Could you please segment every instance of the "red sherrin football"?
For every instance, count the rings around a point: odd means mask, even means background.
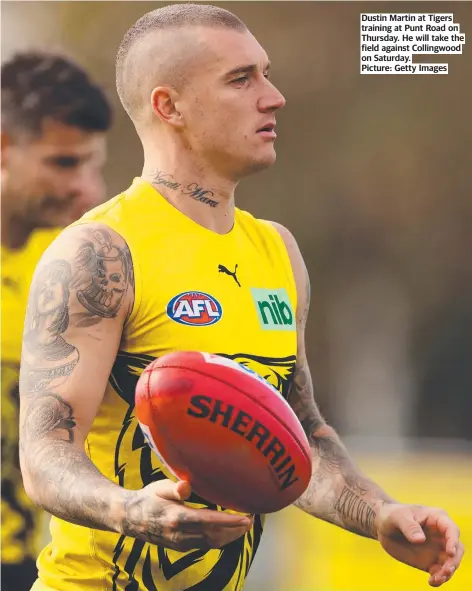
[[[311,476],[311,456],[308,442],[300,423],[290,406],[277,390],[249,369],[227,358],[200,352],[175,352],[155,360],[145,369],[138,382],[136,390],[136,415],[147,441],[159,458],[178,479],[189,481],[194,491],[206,500],[232,510],[257,514],[277,511],[292,503],[305,491]]]

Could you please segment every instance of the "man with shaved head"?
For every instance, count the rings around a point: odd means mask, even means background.
[[[21,380],[21,461],[26,491],[34,501],[52,513],[52,541],[39,556],[37,590],[240,591],[262,536],[263,516],[235,514],[200,497],[163,462],[148,430],[137,423],[133,397],[139,375],[151,361],[175,350],[208,351],[236,361],[272,383],[291,404],[307,434],[312,450],[313,480],[296,505],[308,513],[356,533],[378,540],[386,551],[399,560],[430,573],[430,584],[437,586],[450,579],[463,554],[457,527],[442,510],[396,503],[353,465],[335,431],[323,420],[316,406],[303,341],[311,291],[305,265],[293,236],[281,225],[255,218],[234,206],[234,193],[239,180],[274,163],[275,118],[285,99],[269,80],[269,62],[265,51],[236,15],[211,5],[175,4],[145,14],[125,35],[117,58],[117,88],[123,104],[135,126],[144,148],[143,173],[129,188],[64,231],[39,264],[33,284],[26,325]],[[203,476],[217,487],[224,473],[231,470],[231,456],[223,467],[202,454]],[[59,277],[62,284],[47,297],[41,287],[44,277]],[[219,408],[210,419],[218,424],[231,410],[231,406]],[[248,424],[242,420],[233,430],[235,439],[247,434]],[[53,342],[64,358],[64,364],[48,354]],[[36,311],[41,308],[48,312],[39,319]]]

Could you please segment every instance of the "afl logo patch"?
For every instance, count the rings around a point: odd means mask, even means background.
[[[222,316],[222,307],[218,301],[210,295],[202,292],[192,291],[187,291],[176,296],[167,304],[167,314],[169,318],[181,324],[199,326],[206,326],[214,324],[220,320]]]

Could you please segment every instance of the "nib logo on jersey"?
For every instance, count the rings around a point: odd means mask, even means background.
[[[174,321],[184,325],[205,326],[214,324],[220,320],[222,316],[222,306],[215,298],[210,295],[203,292],[193,291],[187,291],[176,296],[167,304],[167,315]]]
[[[263,330],[276,330],[295,331],[295,316],[287,292],[284,288],[272,289],[265,289],[251,288],[252,297],[254,301],[259,322]]]

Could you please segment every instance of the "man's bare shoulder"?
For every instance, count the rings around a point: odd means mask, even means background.
[[[278,222],[267,220],[261,219],[260,221],[273,227],[279,234],[284,242],[290,257],[292,264],[299,261],[299,259],[303,260],[298,244],[292,232],[286,227]]]

